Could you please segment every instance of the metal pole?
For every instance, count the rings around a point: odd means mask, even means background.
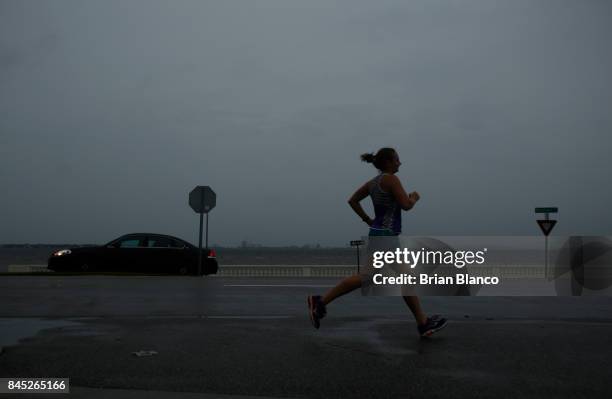
[[[548,269],[548,236],[546,236],[545,239],[545,278],[549,279],[548,278],[549,276]]]
[[[358,274],[360,270],[360,266],[359,249],[359,245],[356,246],[357,250],[357,272]]]
[[[548,235],[545,235],[545,278],[548,279],[548,255]],[[545,220],[549,220],[549,213],[545,213]]]
[[[206,216],[206,244],[205,248],[208,249],[208,224],[209,218],[209,214],[207,211]]]
[[[202,240],[203,220],[203,214],[204,213],[200,212],[200,218],[199,237],[199,241],[198,262],[198,276],[202,275],[201,271],[202,271],[201,265],[202,267]]]

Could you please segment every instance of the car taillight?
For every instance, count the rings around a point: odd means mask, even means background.
[[[214,249],[210,249],[208,254],[208,258],[216,258],[216,253]]]

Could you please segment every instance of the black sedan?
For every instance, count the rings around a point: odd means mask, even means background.
[[[48,262],[48,269],[55,271],[97,271],[120,272],[155,273],[192,274],[197,274],[198,266],[198,248],[187,242],[178,238],[166,235],[142,233],[135,233],[122,236],[102,246],[73,248],[56,251],[50,255]],[[211,249],[202,249],[202,271],[205,275],[217,273],[218,268],[215,251]]]

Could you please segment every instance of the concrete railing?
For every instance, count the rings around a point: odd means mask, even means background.
[[[225,277],[341,277],[348,276],[356,272],[356,266],[344,265],[226,265],[221,267],[216,275],[210,276]],[[38,264],[29,264],[25,265],[8,265],[8,273],[53,272],[48,270],[46,265]]]
[[[218,273],[210,276],[223,277],[342,277],[352,275],[357,271],[356,266],[346,265],[225,265],[220,267]],[[46,265],[40,264],[29,264],[25,265],[8,265],[8,273],[53,272],[48,270]]]
[[[43,272],[52,272],[51,270],[47,269],[47,265],[41,264],[32,264],[30,265],[8,265],[8,272],[11,273],[22,273]]]
[[[224,265],[219,267],[218,273],[210,277],[305,277],[309,278],[324,277],[342,277],[349,276],[357,272],[357,265]],[[464,271],[472,275],[479,276],[497,276],[505,278],[545,278],[544,267],[540,265],[514,265],[494,266],[489,266],[471,267]],[[48,270],[46,265],[40,264],[30,264],[26,265],[8,265],[8,273],[52,272]]]
[[[345,277],[356,273],[358,268],[354,265],[241,265],[225,265],[219,267],[218,277]],[[463,269],[463,272],[476,276],[496,276],[508,279],[519,278],[545,278],[545,271],[543,266],[537,265],[506,265],[504,266],[497,266],[475,267]],[[451,268],[452,273],[461,271]]]
[[[357,270],[356,266],[346,265],[225,265],[220,267],[216,276],[221,277],[343,277],[353,275]]]

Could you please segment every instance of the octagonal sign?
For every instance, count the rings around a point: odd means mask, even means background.
[[[207,213],[211,210],[216,206],[216,193],[208,186],[197,186],[189,193],[189,205],[195,212],[200,213]]]

